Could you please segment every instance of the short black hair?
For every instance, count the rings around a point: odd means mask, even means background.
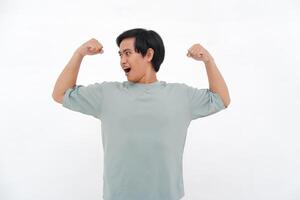
[[[164,46],[163,41],[159,34],[152,30],[148,30],[141,28],[134,28],[136,29],[131,29],[123,32],[116,38],[116,42],[119,48],[123,39],[134,37],[135,39],[134,48],[137,53],[141,53],[143,57],[146,55],[148,48],[152,48],[154,50],[154,54],[152,59],[151,62],[154,69],[157,73],[159,70],[160,66],[164,59],[165,54],[165,50]]]

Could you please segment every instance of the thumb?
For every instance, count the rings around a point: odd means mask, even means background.
[[[89,46],[88,49],[90,51],[94,50],[94,47]]]

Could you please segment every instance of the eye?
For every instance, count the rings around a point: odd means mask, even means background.
[[[129,51],[126,51],[124,52],[126,56],[130,56],[128,55],[133,54]],[[121,58],[123,54],[121,53],[119,53],[119,55]]]

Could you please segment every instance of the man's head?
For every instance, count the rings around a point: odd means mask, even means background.
[[[130,81],[137,82],[146,82],[154,78],[156,79],[155,73],[159,71],[160,66],[164,59],[165,51],[163,42],[161,38],[157,33],[152,30],[147,30],[140,28],[136,28],[124,32],[117,37],[116,42],[119,48],[120,59],[120,63],[123,69],[131,68],[127,76]]]

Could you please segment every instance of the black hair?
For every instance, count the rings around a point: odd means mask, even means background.
[[[146,55],[148,48],[152,48],[154,50],[154,54],[152,59],[151,62],[154,69],[157,73],[159,70],[160,66],[164,59],[165,54],[165,50],[164,45],[162,39],[159,34],[152,30],[148,30],[141,28],[134,28],[136,29],[132,29],[125,31],[116,38],[116,42],[119,47],[123,39],[134,37],[135,39],[134,48],[137,53],[141,53],[143,57]]]

